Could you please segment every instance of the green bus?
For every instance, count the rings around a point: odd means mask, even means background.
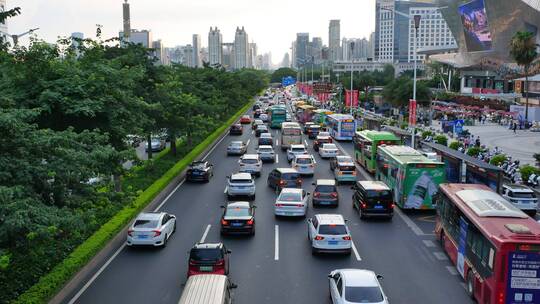
[[[390,188],[394,189],[394,202],[403,209],[436,209],[434,196],[438,193],[439,184],[446,182],[445,169],[445,163],[429,159],[416,150],[408,146],[403,146],[378,146],[377,161],[376,179],[385,182]]]
[[[286,115],[287,113],[285,105],[274,105],[268,109],[268,113],[270,122],[270,127],[273,128],[281,128],[281,124],[286,121]]]
[[[401,145],[401,140],[392,133],[384,131],[364,130],[362,131],[357,131],[353,139],[354,143],[354,156],[356,161],[367,171],[374,174],[376,170],[376,165],[377,147],[381,145]]]

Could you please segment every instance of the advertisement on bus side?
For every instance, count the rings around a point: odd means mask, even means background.
[[[443,166],[438,166],[434,168],[426,168],[418,167],[420,168],[414,167],[408,167],[406,177],[400,182],[404,183],[403,187],[405,200],[403,204],[403,208],[408,209],[435,209],[433,196],[438,192],[438,185],[445,182],[445,171]]]
[[[540,303],[540,252],[524,252],[516,251],[509,253],[508,258],[507,288],[506,297],[506,304],[525,304]]]

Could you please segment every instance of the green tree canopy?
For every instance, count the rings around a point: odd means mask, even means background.
[[[287,67],[283,67],[274,71],[271,76],[270,82],[273,83],[281,83],[283,77],[291,76],[296,78],[297,76],[297,71],[293,69]]]

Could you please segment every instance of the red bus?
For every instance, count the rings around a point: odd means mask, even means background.
[[[436,200],[438,206],[436,228],[436,234],[445,250],[466,282],[466,290],[470,297],[482,304],[511,304],[540,303],[540,224],[515,207],[487,186],[478,184],[440,184]]]

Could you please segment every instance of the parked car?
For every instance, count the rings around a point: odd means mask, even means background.
[[[258,141],[258,145],[268,145],[272,146],[273,144],[273,139],[271,133],[261,133],[259,138]]]
[[[248,173],[252,174],[258,177],[259,176],[261,175],[262,167],[262,162],[258,154],[243,154],[245,155],[241,156],[238,162],[240,167],[239,172]]]
[[[243,133],[243,128],[242,124],[232,124],[229,130],[229,134],[232,135],[242,135]]]
[[[233,294],[232,290],[238,286],[230,282],[229,278],[225,275],[205,274],[191,275],[187,281],[178,304],[198,304],[202,303],[207,304],[230,304],[233,300]]]
[[[191,249],[189,255],[189,264],[187,277],[194,275],[205,274],[214,274],[229,275],[229,255],[231,251],[226,249],[223,243],[196,243]]]
[[[331,172],[332,171],[336,168],[338,163],[354,163],[353,159],[350,156],[346,155],[338,155],[336,156],[331,158],[329,162],[330,168]]]
[[[316,186],[312,193],[312,207],[321,206],[330,206],[337,207],[339,204],[339,195],[335,180],[329,179],[319,179],[312,185]]]
[[[251,200],[255,199],[256,191],[255,181],[254,181],[252,176],[248,173],[237,173],[228,177],[227,188],[227,196],[229,200],[234,197],[243,196],[248,196]]]
[[[251,119],[249,115],[243,115],[240,119],[240,123],[243,124],[247,124],[251,123]]]
[[[352,198],[353,204],[353,208],[357,209],[361,219],[363,219],[369,216],[380,217],[385,217],[392,220],[394,209],[393,192],[383,181],[358,181],[352,188],[354,191]]]
[[[307,212],[308,203],[307,201],[309,193],[302,189],[294,188],[283,188],[280,193],[275,202],[274,207],[274,214],[277,216],[305,216]]]
[[[293,160],[291,164],[291,167],[295,169],[302,175],[310,175],[310,176],[314,175],[315,170],[316,162],[312,155],[308,154],[304,154],[300,155],[296,155]]]
[[[537,214],[538,200],[534,191],[528,187],[523,185],[507,184],[503,184],[502,189],[502,196],[512,203],[513,205],[529,215],[534,216]]]
[[[129,246],[160,246],[165,247],[169,238],[176,230],[176,218],[174,215],[163,212],[144,212],[139,214],[127,232],[127,240],[126,244]]]
[[[275,189],[277,194],[284,188],[302,188],[302,180],[297,170],[290,168],[276,168],[271,171],[268,176],[267,183],[268,186]]]
[[[319,125],[315,124],[311,125],[307,128],[307,134],[309,139],[315,139],[316,137],[319,133],[321,128]]]
[[[334,157],[338,155],[338,150],[335,144],[331,143],[330,144],[326,143],[319,148],[319,151],[318,151],[321,158],[329,158]]]
[[[232,141],[227,148],[227,155],[241,155],[247,152],[247,146],[244,142],[240,141]]]
[[[351,253],[352,245],[352,238],[344,218],[339,214],[318,214],[308,220],[308,236],[311,243],[312,251],[313,254],[324,252],[333,252],[349,254]]]
[[[221,206],[224,210],[223,214],[221,218],[221,234],[240,233],[246,233],[251,235],[255,235],[255,210],[256,206],[252,206],[249,202],[241,201],[239,202],[233,202],[229,203],[225,206]]]
[[[159,138],[154,137],[152,138],[150,143],[152,152],[158,152],[164,150],[166,146],[166,141]],[[145,151],[148,152],[148,145],[149,144],[145,143]]]
[[[256,138],[257,137],[258,137],[263,133],[268,133],[269,131],[267,126],[265,125],[258,125],[255,131]]]
[[[304,145],[299,144],[301,145],[295,144],[297,145],[292,144],[294,145],[290,145],[287,151],[287,159],[289,163],[293,160],[295,156],[299,155],[303,155],[308,154],[307,150],[304,146]]]
[[[388,300],[379,282],[383,277],[379,275],[376,275],[373,271],[360,269],[338,269],[333,271],[328,275],[330,296],[333,304],[344,304],[365,303],[388,304]]]
[[[208,182],[213,175],[213,166],[210,162],[206,161],[193,161],[189,166],[186,175],[186,180],[189,181],[204,181]]]
[[[316,136],[316,138],[313,143],[313,147],[315,151],[318,151],[321,146],[326,143],[332,143],[332,139],[329,133],[327,132],[320,132],[319,135]]]
[[[135,148],[139,146],[143,141],[142,137],[141,137],[137,135],[128,134],[130,135],[126,135],[126,139],[125,140],[126,144],[130,146]]]
[[[270,145],[260,145],[257,150],[258,155],[259,154],[261,161],[266,162],[275,162],[275,152],[272,146]]]
[[[252,123],[252,129],[255,130],[256,130],[257,126],[260,125],[264,125],[264,122],[262,120],[258,119],[254,119]]]

